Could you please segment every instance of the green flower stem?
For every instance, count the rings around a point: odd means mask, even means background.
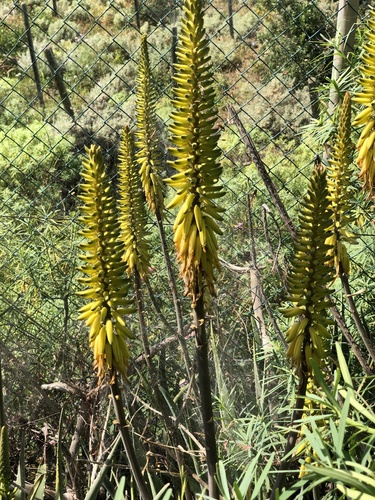
[[[196,302],[193,308],[193,321],[192,330],[195,335],[196,343],[196,355],[197,363],[202,416],[205,439],[206,456],[208,471],[208,476],[209,496],[215,499],[219,499],[219,493],[217,485],[215,481],[216,465],[218,460],[216,442],[215,425],[213,413],[209,366],[208,359],[208,343],[205,326],[205,314],[203,297],[201,296]]]
[[[156,401],[157,408],[160,412],[163,418],[166,432],[169,436],[175,450],[175,458],[180,471],[184,466],[184,462],[179,449],[180,442],[178,436],[178,430],[176,425],[173,421],[169,414],[167,404],[160,390],[158,377],[155,367],[153,363],[148,340],[147,329],[144,317],[144,305],[142,289],[142,282],[140,274],[136,266],[133,270],[134,278],[136,301],[138,310],[139,324],[139,329],[143,345],[146,365],[149,372],[150,382],[151,388]],[[187,487],[187,492],[190,490]],[[170,479],[173,481],[173,477]]]
[[[171,291],[175,314],[176,319],[177,333],[178,340],[183,357],[186,370],[189,379],[192,372],[192,367],[184,336],[183,319],[181,307],[181,301],[177,290],[176,281],[172,266],[165,232],[161,212],[157,209],[155,213],[162,249],[164,259],[166,266],[169,282],[169,286]],[[194,382],[193,387],[194,392],[197,394],[196,384]]]
[[[369,354],[375,363],[375,350],[372,341],[369,336],[368,333],[361,320],[351,291],[349,282],[347,274],[343,272],[342,264],[340,261],[339,270],[339,276],[343,286],[350,311],[359,333],[362,340]]]
[[[299,432],[299,428],[293,427],[288,434],[284,455],[285,458],[280,462],[279,470],[277,474],[275,483],[271,493],[270,500],[274,500],[279,496],[276,496],[277,492],[281,493],[286,477],[290,477],[293,472],[298,473],[299,471],[290,468],[291,461],[292,457],[288,456],[295,445]],[[307,371],[307,367],[302,369],[299,378],[299,384],[296,396],[296,401],[294,410],[292,416],[292,426],[295,426],[295,422],[302,419],[304,409],[304,405],[308,376],[306,375]]]
[[[138,490],[142,500],[152,500],[152,496],[151,491],[142,474],[135,452],[129,431],[129,427],[125,417],[123,404],[120,390],[116,377],[110,387],[115,411],[118,422],[119,430],[123,444],[129,463],[132,473],[138,488]]]

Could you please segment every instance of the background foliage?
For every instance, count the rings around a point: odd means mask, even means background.
[[[19,2],[4,1],[0,8],[0,214],[0,345],[4,375],[4,395],[11,440],[11,461],[16,472],[20,431],[26,434],[27,475],[31,481],[41,460],[53,469],[60,406],[65,405],[64,456],[78,459],[68,477],[68,487],[82,496],[84,472],[87,468],[93,481],[114,433],[113,418],[107,416],[106,387],[97,388],[86,332],[78,321],[77,273],[78,255],[77,189],[83,148],[95,141],[102,146],[115,185],[120,134],[125,125],[135,125],[135,91],[141,34],[148,33],[150,60],[157,93],[157,130],[164,159],[167,155],[174,35],[181,13],[180,2],[151,0],[140,1],[136,12],[132,1],[32,1],[26,6],[39,73],[41,93],[37,91],[23,9]],[[205,20],[213,64],[225,185],[223,235],[219,243],[224,265],[217,282],[218,293],[210,307],[209,321],[212,328],[212,367],[215,374],[215,412],[218,423],[219,454],[227,468],[227,480],[233,482],[253,459],[260,461],[253,474],[259,478],[266,463],[276,469],[285,438],[279,427],[288,425],[294,402],[294,382],[274,320],[284,332],[288,323],[277,310],[285,296],[285,276],[293,246],[231,116],[232,105],[252,139],[291,218],[297,223],[297,211],[316,157],[323,149],[318,135],[303,127],[326,114],[319,92],[327,93],[333,50],[327,39],[334,38],[337,2],[311,1],[231,1],[232,16],[225,1],[206,1]],[[184,403],[182,422],[188,431],[184,436],[189,467],[200,470],[199,425],[195,422],[199,410],[189,384],[175,336],[176,325],[166,271],[154,219],[148,218],[152,259],[149,280],[155,302],[145,293],[145,314],[150,345],[156,353],[154,360],[170,411],[176,416]],[[150,397],[150,386],[142,357],[142,346],[137,334],[137,317],[130,319],[135,335],[131,350],[135,355],[127,393],[129,417],[148,452],[143,464],[162,482],[171,473],[163,444],[163,427],[157,412],[143,404]],[[371,331],[374,323],[374,233],[371,203],[362,195],[355,179],[357,213],[352,229],[358,235],[357,245],[347,245],[352,259],[351,282],[361,316]],[[250,278],[249,267],[259,269],[261,286],[268,302],[261,305],[265,328],[275,346],[271,359],[260,347],[259,311],[254,302],[255,283]],[[69,106],[61,95],[45,54],[51,48],[69,96]],[[359,341],[338,282],[334,284],[336,301],[355,339]],[[195,341],[189,336],[190,304],[182,298],[186,342],[192,357]],[[344,342],[342,348],[352,375],[362,375],[356,360]],[[72,436],[83,418],[79,447],[72,449]],[[167,214],[166,233],[172,248],[172,214]],[[117,459],[119,476],[127,470],[120,454]],[[353,79],[360,46],[351,61]],[[341,332],[334,328],[334,340],[341,340]],[[366,5],[363,1],[359,15],[364,17]],[[172,174],[165,165],[164,178]],[[46,482],[54,489],[52,475]],[[256,254],[249,249],[254,240]]]

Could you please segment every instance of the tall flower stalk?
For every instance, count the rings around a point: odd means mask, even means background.
[[[127,270],[129,275],[136,269],[142,277],[146,275],[150,266],[149,246],[146,227],[147,221],[147,215],[142,197],[142,190],[140,182],[138,169],[135,160],[134,139],[129,127],[125,127],[122,136],[119,158],[119,218],[121,229],[121,238],[124,242],[124,259],[127,264]]]
[[[350,271],[350,264],[347,249],[345,243],[355,243],[355,235],[351,233],[348,226],[354,219],[350,213],[353,206],[353,189],[351,180],[352,172],[351,166],[352,162],[351,123],[351,101],[350,94],[347,92],[344,97],[343,103],[339,113],[338,128],[337,135],[334,142],[327,172],[327,182],[329,193],[328,198],[330,202],[332,226],[331,227],[332,234],[325,242],[333,247],[328,254],[332,256],[337,275],[342,272],[348,275]]]
[[[137,127],[136,134],[137,138],[136,145],[139,148],[136,155],[137,161],[140,168],[139,172],[147,203],[152,213],[162,215],[164,204],[163,183],[160,174],[162,166],[160,154],[159,138],[157,132],[156,101],[156,92],[152,81],[148,51],[147,42],[147,35],[143,35],[141,39],[141,54],[138,69],[137,88],[136,111]]]
[[[330,292],[327,287],[333,279],[333,267],[328,265],[332,259],[328,254],[332,247],[326,243],[332,223],[330,218],[331,214],[329,206],[326,170],[319,164],[315,169],[311,178],[307,193],[301,203],[299,219],[299,227],[294,245],[294,251],[289,274],[287,279],[289,295],[286,299],[294,305],[281,310],[286,318],[293,318],[292,323],[286,333],[286,339],[289,345],[287,355],[295,368],[299,379],[296,402],[292,417],[292,423],[302,419],[304,399],[308,379],[312,372],[311,358],[320,366],[325,365],[329,352],[330,333],[327,327],[333,322],[327,316],[327,310],[332,303],[326,297]],[[281,463],[270,500],[276,499],[276,491],[282,488],[285,476],[284,471],[288,468],[289,460],[288,456],[295,444],[298,434],[297,429],[292,429],[288,435],[284,458]]]
[[[332,236],[328,239],[333,245],[332,253],[336,268],[336,273],[340,277],[345,293],[349,308],[361,338],[373,361],[375,361],[375,348],[367,330],[362,322],[355,303],[349,282],[350,263],[345,243],[355,243],[355,236],[347,227],[354,219],[350,213],[353,206],[353,189],[351,183],[351,170],[350,166],[352,162],[351,147],[351,105],[349,93],[346,93],[339,116],[338,132],[333,149],[328,174],[329,197],[332,211]],[[358,143],[360,149],[359,158],[370,142],[375,139],[375,121],[370,118],[363,131]],[[370,186],[372,182],[370,173],[373,169],[375,177],[375,162],[373,155],[375,150],[371,146],[370,151],[371,158],[367,160],[367,153],[363,161],[364,165],[368,162],[368,170],[364,176],[365,181]],[[375,52],[375,19],[373,13],[370,22],[370,29],[374,32],[373,48]],[[355,99],[360,102],[365,99],[358,93]],[[375,72],[371,86],[375,86]],[[365,50],[370,51],[370,46],[366,45]],[[375,53],[371,59],[375,63]],[[369,89],[363,95],[369,95]],[[369,105],[372,109],[374,105]],[[375,90],[373,94],[375,99]]]
[[[100,383],[106,376],[110,380],[113,400],[121,436],[133,475],[143,500],[151,500],[151,493],[144,479],[139,466],[125,418],[121,395],[115,372],[120,372],[126,380],[129,361],[129,352],[127,340],[133,336],[126,324],[123,316],[135,311],[132,300],[127,298],[130,285],[126,272],[126,263],[123,262],[124,244],[120,238],[120,227],[116,204],[105,168],[100,147],[93,145],[87,149],[88,157],[83,161],[82,182],[80,186],[81,213],[80,222],[84,225],[80,234],[87,240],[79,246],[85,253],[80,257],[84,264],[79,269],[84,276],[78,279],[87,288],[77,293],[90,301],[81,308],[79,319],[84,320],[89,328],[89,339],[94,355],[94,362]]]
[[[112,377],[117,369],[126,379],[129,358],[128,339],[133,337],[122,316],[134,311],[132,300],[127,299],[130,283],[126,276],[126,265],[122,260],[124,252],[124,243],[119,239],[120,227],[117,217],[117,211],[115,199],[111,192],[111,186],[105,168],[100,148],[94,145],[87,149],[88,157],[83,162],[83,169],[81,174],[84,180],[81,184],[79,199],[83,202],[80,208],[82,215],[79,220],[84,226],[80,234],[87,240],[79,246],[85,253],[80,256],[84,264],[79,270],[85,276],[78,279],[87,289],[78,292],[79,296],[89,299],[89,303],[81,308],[79,319],[86,321],[86,325],[90,328],[89,339],[94,355],[94,362],[100,382],[107,374]]]
[[[209,370],[208,365],[208,344],[205,326],[205,310],[204,295],[206,290],[215,296],[215,271],[220,269],[216,234],[222,234],[217,222],[222,220],[220,213],[222,209],[215,203],[223,194],[222,186],[217,185],[222,169],[217,160],[220,155],[217,145],[219,134],[214,127],[216,118],[214,93],[208,42],[205,34],[202,0],[186,0],[184,6],[184,15],[181,22],[181,31],[176,51],[177,61],[175,67],[174,110],[171,114],[171,140],[175,147],[169,149],[175,159],[169,163],[179,172],[165,182],[176,189],[177,193],[167,208],[180,207],[174,223],[174,239],[181,276],[185,283],[185,293],[192,298],[193,320],[192,329],[195,334],[198,371],[208,470],[209,495],[218,499],[218,490],[214,478],[217,459],[217,454]]]
[[[171,290],[175,312],[177,328],[177,335],[188,376],[192,377],[191,364],[184,337],[182,312],[174,273],[172,267],[170,255],[163,223],[164,197],[162,180],[160,174],[162,166],[157,130],[156,101],[156,92],[152,80],[148,51],[147,36],[143,35],[141,41],[141,53],[138,71],[136,99],[136,121],[137,127],[136,134],[137,140],[135,144],[138,149],[136,156],[143,189],[149,209],[155,216],[159,232],[163,254]],[[152,297],[152,289],[146,276],[145,281]]]

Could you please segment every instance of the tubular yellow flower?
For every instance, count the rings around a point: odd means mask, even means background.
[[[353,190],[351,180],[352,170],[350,166],[352,162],[351,131],[351,101],[349,93],[347,91],[343,101],[339,116],[338,129],[327,171],[327,182],[329,194],[330,207],[332,212],[332,225],[331,227],[332,235],[327,238],[326,243],[333,247],[328,254],[333,260],[336,270],[336,275],[338,275],[340,268],[340,263],[343,273],[348,274],[350,270],[350,263],[346,247],[344,242],[355,243],[355,236],[348,229],[348,225],[354,220],[350,213],[353,203]]]
[[[10,492],[11,484],[11,474],[10,459],[9,440],[7,426],[1,426],[0,437],[0,498],[5,498],[3,499],[11,498]]]
[[[124,259],[127,264],[129,275],[135,267],[142,277],[148,272],[149,264],[149,246],[146,238],[147,234],[146,229],[147,219],[138,170],[135,162],[134,153],[134,145],[133,136],[128,127],[125,127],[122,138],[119,157],[120,161],[119,166],[119,192],[120,196],[119,203],[120,218],[119,219],[122,232],[120,237],[124,240],[125,248]]]
[[[330,306],[330,302],[325,299],[329,292],[327,286],[332,280],[332,267],[327,267],[327,252],[331,247],[326,244],[327,232],[331,225],[326,177],[326,171],[320,166],[314,170],[307,193],[302,202],[299,219],[300,224],[294,247],[294,254],[291,264],[291,270],[288,276],[288,286],[289,296],[287,300],[293,303],[293,307],[285,308],[281,310],[285,317],[299,317],[289,328],[286,333],[286,339],[289,345],[287,355],[299,371],[304,368],[311,373],[310,357],[315,359],[318,364],[322,364],[328,353],[328,346],[330,335],[326,327],[332,322],[326,317],[325,310]]]
[[[163,184],[159,173],[161,168],[160,154],[158,144],[156,110],[155,112],[156,94],[155,89],[152,83],[150,66],[147,45],[147,36],[143,35],[141,41],[141,55],[139,63],[137,85],[136,100],[137,138],[136,145],[139,149],[136,155],[136,159],[140,169],[139,171],[143,188],[149,208],[154,214],[158,212],[161,216],[163,212],[164,197],[163,192]]]
[[[169,151],[176,159],[170,163],[178,172],[165,182],[178,190],[168,209],[180,206],[174,225],[174,241],[180,266],[180,275],[185,280],[186,292],[192,297],[193,305],[202,294],[205,284],[211,293],[215,295],[214,280],[214,269],[221,269],[217,253],[218,247],[216,234],[222,234],[217,222],[223,220],[220,214],[223,210],[215,202],[224,194],[222,187],[217,185],[222,169],[217,162],[220,152],[217,146],[219,133],[214,127],[216,117],[213,84],[208,44],[203,24],[202,5],[201,0],[192,1],[186,0],[184,7],[185,14],[181,22],[181,32],[176,52],[177,58],[173,104],[175,108],[171,115],[171,140],[176,146]]]
[[[371,9],[368,24],[368,29],[366,35],[367,40],[363,46],[364,52],[362,56],[362,65],[360,69],[361,77],[359,80],[362,90],[354,95],[353,101],[366,107],[360,112],[353,121],[353,126],[364,126],[363,130],[357,143],[357,149],[359,152],[357,159],[357,163],[360,168],[360,172],[359,176],[363,179],[364,185],[364,189],[368,191],[370,196],[374,196],[375,184],[375,11]]]
[[[100,382],[107,373],[113,378],[116,369],[126,377],[129,358],[129,352],[126,340],[133,337],[122,316],[135,311],[132,301],[126,298],[129,290],[129,282],[126,276],[126,265],[122,260],[124,249],[124,244],[119,238],[120,231],[115,200],[111,193],[111,187],[105,169],[100,147],[92,145],[87,151],[89,157],[83,161],[82,179],[79,198],[82,202],[80,210],[83,215],[79,219],[84,227],[80,234],[87,240],[79,246],[86,253],[80,256],[85,264],[79,269],[85,276],[78,281],[88,287],[84,290],[77,293],[91,301],[81,308],[79,319],[86,321],[86,325],[90,328],[89,339],[94,355],[94,364],[97,369]]]

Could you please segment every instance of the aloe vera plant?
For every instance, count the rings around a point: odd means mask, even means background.
[[[333,267],[328,265],[330,258],[327,254],[331,250],[331,246],[325,243],[331,226],[326,171],[321,165],[317,165],[311,177],[307,193],[301,203],[299,219],[300,225],[294,245],[294,252],[288,277],[288,299],[294,306],[281,309],[285,317],[295,318],[286,333],[286,339],[289,345],[287,354],[296,370],[299,380],[297,392],[298,397],[292,417],[292,425],[302,418],[303,412],[304,398],[309,377],[312,372],[312,359],[320,366],[325,365],[329,352],[330,331],[326,327],[333,322],[327,316],[327,310],[331,304],[330,300],[326,298],[329,293],[328,284],[333,280]],[[289,455],[295,444],[298,434],[297,430],[292,429],[288,435],[284,458],[280,465],[280,471],[277,476],[270,500],[275,500],[277,493],[281,491],[285,477],[283,472],[289,465]]]
[[[192,328],[195,334],[200,393],[208,470],[209,495],[218,499],[218,490],[214,478],[217,459],[216,443],[208,362],[208,343],[205,327],[205,314],[204,295],[206,290],[215,296],[215,271],[220,269],[216,234],[223,234],[217,223],[222,220],[221,209],[215,201],[224,194],[222,188],[218,183],[223,168],[217,163],[220,152],[217,146],[219,134],[214,127],[216,117],[214,92],[208,41],[205,34],[203,18],[203,6],[201,0],[186,0],[183,7],[184,13],[181,22],[181,30],[176,51],[177,60],[174,77],[175,83],[173,104],[174,110],[171,114],[171,123],[169,127],[172,142],[175,146],[170,149],[170,153],[176,158],[169,163],[179,172],[166,181],[168,185],[177,189],[177,193],[167,207],[169,209],[180,207],[174,223],[174,239],[181,276],[185,284],[185,293],[191,297],[193,310],[193,321]]]

